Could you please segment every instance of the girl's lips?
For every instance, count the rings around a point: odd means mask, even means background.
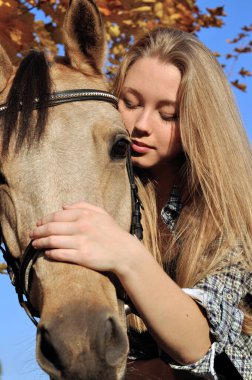
[[[134,152],[139,153],[145,153],[154,148],[152,148],[152,147],[148,145],[138,141],[134,140],[132,140],[131,143],[131,148]]]

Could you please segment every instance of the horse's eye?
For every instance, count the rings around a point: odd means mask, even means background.
[[[6,177],[5,179],[4,173],[3,175],[0,171],[0,185],[3,185],[7,184]]]
[[[130,144],[128,140],[124,138],[119,139],[121,140],[116,141],[112,148],[111,153],[111,157],[115,159],[121,159],[126,158],[127,152],[129,148],[129,144]]]

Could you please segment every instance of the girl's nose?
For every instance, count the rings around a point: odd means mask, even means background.
[[[152,129],[151,124],[151,113],[144,109],[142,109],[140,107],[139,112],[136,116],[135,125],[134,123],[134,128],[139,131],[146,134],[150,134]]]

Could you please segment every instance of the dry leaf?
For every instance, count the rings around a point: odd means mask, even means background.
[[[234,50],[239,53],[247,53],[252,51],[252,49],[249,47],[246,47],[242,48],[235,48]]]
[[[252,76],[251,72],[247,70],[246,71],[243,67],[239,72],[240,75],[244,77],[248,76]]]
[[[0,263],[0,274],[5,274],[6,272],[7,267],[6,264],[2,263]]]
[[[133,13],[134,12],[140,13],[139,12],[143,13],[141,12],[149,12],[153,9],[149,6],[142,6],[140,7],[134,8],[130,11]]]
[[[240,81],[236,80],[231,82],[232,84],[233,85],[240,90],[244,92],[246,92],[246,88],[247,88],[246,84],[239,83],[239,82]]]
[[[104,20],[107,41],[109,41],[110,50],[109,61],[112,66],[108,68],[109,75],[113,75],[119,62],[134,39],[139,37],[145,32],[160,26],[172,27],[192,33],[198,32],[201,28],[222,27],[225,14],[224,7],[207,8],[207,10],[200,9],[197,5],[197,0],[95,0],[101,12]],[[61,30],[62,24],[69,0],[0,0],[0,43],[6,50],[15,65],[21,57],[30,47],[47,48],[54,55],[57,51],[57,44],[62,44],[62,35]],[[252,41],[246,41],[252,29],[252,25],[242,27],[242,32],[229,42],[234,44],[236,55],[232,54],[226,55],[225,59],[233,58],[238,60],[239,54],[251,51]],[[44,18],[35,21],[34,14],[30,12],[30,8],[39,7],[40,12],[44,13]],[[247,43],[245,48],[237,45],[242,38]],[[214,53],[215,57],[219,57],[219,53]],[[243,72],[250,72],[245,67]]]
[[[226,13],[224,12],[224,8],[222,5],[221,7],[211,8],[206,8],[207,10],[211,15],[212,16],[226,16]]]
[[[241,29],[247,32],[248,32],[252,31],[252,23],[249,27],[247,26],[242,27]]]

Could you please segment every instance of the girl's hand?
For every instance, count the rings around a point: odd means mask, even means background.
[[[130,251],[135,252],[135,244],[141,244],[132,236],[118,225],[110,215],[100,208],[84,202],[80,202],[64,206],[62,210],[46,216],[39,221],[36,228],[30,233],[30,237],[33,241],[32,244],[35,248],[44,249],[47,257],[55,260],[75,263],[99,271],[111,271],[117,274],[124,271],[129,263],[130,257]]]

